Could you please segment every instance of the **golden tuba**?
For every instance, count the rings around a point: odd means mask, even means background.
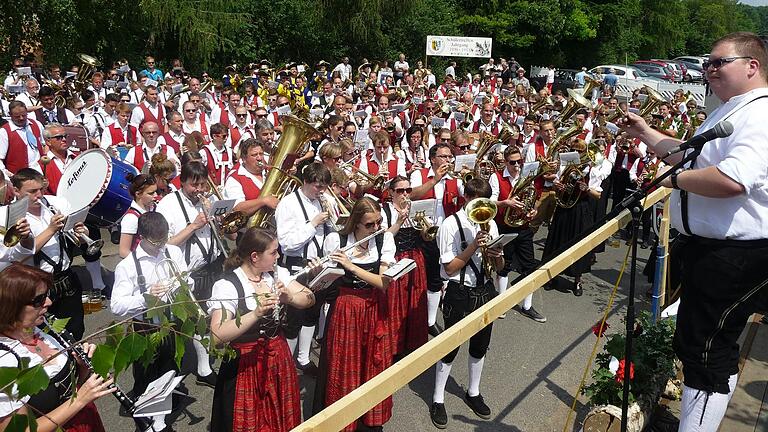
[[[585,75],[584,80],[585,80],[585,84],[581,92],[581,93],[585,98],[590,99],[592,98],[592,94],[594,90],[602,87],[603,81],[594,79],[589,76],[590,75]]]
[[[473,172],[473,177],[481,178],[487,181],[496,171],[496,165],[491,161],[484,158],[490,150],[499,140],[491,134],[483,132],[481,132],[480,139],[476,152],[476,160]],[[470,179],[466,179],[465,182]]]
[[[581,93],[573,89],[567,89],[569,99],[567,103],[556,122],[556,126],[557,126],[566,122],[581,109],[586,109],[591,110],[593,107],[591,101],[583,96]]]
[[[507,199],[516,198],[524,204],[523,208],[508,207],[505,212],[504,217],[505,224],[511,227],[520,227],[528,223],[530,220],[528,216],[534,208],[537,200],[537,194],[534,185],[534,181],[538,175],[531,175],[518,179]]]
[[[468,219],[472,222],[478,224],[483,231],[490,232],[490,221],[494,219],[498,210],[497,205],[491,200],[487,198],[475,198],[467,203],[465,208]],[[492,261],[488,259],[485,252],[486,248],[483,246],[483,257],[482,266],[487,280],[491,280],[495,271]]]
[[[283,132],[276,144],[277,151],[270,156],[271,169],[267,175],[259,196],[274,196],[281,199],[302,183],[298,179],[287,172],[290,167],[285,167],[284,165],[288,156],[297,154],[308,141],[321,138],[322,134],[309,124],[291,115],[281,117]],[[247,222],[249,227],[259,226],[267,228],[270,224],[269,220],[274,211],[267,207],[260,207]]]
[[[660,105],[666,101],[664,97],[654,89],[646,85],[643,87],[648,97],[645,103],[640,110],[639,116],[644,118],[652,114]]]
[[[554,102],[552,98],[549,96],[545,97],[547,98],[540,98],[540,100],[534,104],[529,107],[529,113],[534,114],[541,108],[547,105],[549,105],[554,106]]]
[[[86,54],[78,53],[77,57],[82,62],[74,79],[74,83],[75,90],[79,93],[88,87],[91,77],[101,63],[96,58]]]

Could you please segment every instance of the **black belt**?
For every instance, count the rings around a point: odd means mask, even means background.
[[[695,242],[699,244],[707,246],[726,247],[753,248],[768,248],[768,239],[741,240],[733,239],[715,239],[693,235],[687,236],[689,235],[682,234],[688,241]]]

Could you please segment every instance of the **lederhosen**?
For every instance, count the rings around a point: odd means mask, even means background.
[[[287,320],[284,326],[284,331],[287,338],[292,339],[297,337],[302,326],[312,327],[316,325],[319,319],[321,310],[325,301],[331,301],[335,296],[336,288],[332,287],[315,293],[316,299],[315,304],[311,307],[307,309],[298,309],[289,305],[286,307],[287,311]],[[309,242],[306,242],[303,249],[303,256],[289,256],[285,254],[281,254],[280,261],[281,266],[287,268],[289,272],[293,272],[306,266],[308,262],[307,258],[308,254]],[[294,193],[303,215],[306,223],[311,221],[297,189]],[[317,253],[318,258],[322,251],[322,245],[316,238],[315,234],[313,234],[311,241],[315,246]],[[323,240],[328,233],[328,226],[324,222],[323,227]],[[298,281],[306,286],[309,281],[305,279]]]
[[[210,431],[217,432],[244,430],[268,430],[278,432],[288,431],[301,423],[301,405],[298,378],[291,353],[282,331],[282,325],[285,321],[285,312],[277,323],[270,314],[259,319],[256,324],[231,343],[237,353],[234,358],[224,361],[220,368],[213,399]],[[250,312],[245,301],[246,296],[243,284],[234,272],[230,271],[223,274],[222,278],[232,284],[237,291],[238,303],[237,310],[242,315]],[[277,274],[271,273],[273,278],[277,278]]]
[[[164,338],[157,348],[157,352],[151,363],[145,368],[140,361],[134,362],[132,366],[134,381],[133,394],[138,396],[142,394],[150,383],[170,370],[178,371],[175,359],[176,346],[174,337],[169,336]],[[137,283],[142,293],[147,293],[148,289],[145,276],[142,269],[135,250],[131,254],[135,265],[137,277]],[[151,325],[144,321],[134,319],[132,322],[133,330],[145,334],[153,333],[157,330],[156,326]],[[165,254],[166,258],[171,259],[169,252],[165,249]],[[148,321],[148,319],[145,315],[144,319]]]
[[[421,239],[420,231],[414,227],[401,227],[394,237],[396,248],[395,260],[399,261],[404,258],[414,259],[416,268],[396,281],[392,281],[387,289],[388,307],[388,318],[390,326],[390,336],[393,354],[398,354],[416,349],[428,341],[426,286],[426,267],[423,252],[419,246]],[[393,226],[393,214],[390,206],[385,204],[383,208],[387,222],[387,226]]]
[[[706,238],[691,233],[688,218],[688,193],[680,190],[680,204],[683,230],[673,245],[672,262],[680,266],[682,291],[673,346],[683,365],[684,381],[686,386],[709,393],[729,394],[729,376],[738,373],[739,353],[738,339],[753,312],[768,310],[768,239],[744,240]],[[768,96],[761,96],[743,105],[740,109],[754,101]],[[695,164],[695,159],[690,164],[691,169]]]
[[[52,274],[54,282],[49,294],[52,304],[49,308],[50,313],[60,318],[70,318],[66,327],[78,341],[84,335],[84,313],[82,305],[82,287],[78,278],[71,268],[71,261],[74,246],[68,242],[62,232],[58,231],[55,235],[59,246],[59,258],[57,263],[41,249],[33,255],[34,264],[38,269],[43,260],[53,268]],[[63,270],[64,253],[70,258],[70,267]],[[44,196],[39,199],[47,208],[51,206]]]
[[[446,329],[456,324],[462,319],[495,297],[496,293],[492,280],[486,280],[483,269],[478,268],[471,256],[468,262],[461,270],[459,282],[449,280],[443,301],[443,306],[442,310]],[[489,347],[492,330],[492,322],[470,338],[469,351],[470,355],[475,358],[483,358]],[[469,246],[458,214],[453,214],[461,241],[461,247],[463,251]],[[476,286],[472,287],[464,284],[467,268],[468,266],[476,276]],[[445,363],[452,363],[458,353],[459,346],[441,359]]]
[[[185,243],[185,247],[184,254],[187,265],[190,265],[192,243],[194,242],[206,259],[207,264],[197,270],[193,271],[190,275],[194,281],[195,285],[195,292],[198,300],[204,301],[210,298],[212,286],[222,273],[222,269],[224,258],[222,253],[214,260],[212,260],[215,248],[214,243],[213,232],[211,235],[210,247],[207,251],[198,237],[194,232],[189,239]],[[181,197],[181,192],[176,191],[175,194],[187,224],[191,223],[190,219]]]
[[[320,360],[320,375],[317,380],[315,408],[331,404],[388,367],[392,362],[391,345],[388,338],[386,318],[386,294],[345,270],[345,274],[336,281],[339,291],[338,297],[329,310],[327,328]],[[392,408],[392,396],[386,398],[363,415],[360,420],[367,426],[383,425],[391,416]],[[375,274],[379,273],[384,238],[382,234],[375,237],[377,252],[377,258],[374,262],[366,264],[354,263],[362,269]],[[339,235],[341,249],[347,245],[347,235]],[[352,422],[344,431],[353,431],[356,422]],[[357,348],[362,346],[359,359],[354,353]],[[317,395],[323,398],[322,405],[318,405]]]

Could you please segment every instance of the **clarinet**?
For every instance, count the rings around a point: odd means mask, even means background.
[[[54,331],[49,324],[49,319],[54,320],[55,316],[49,314],[45,317],[44,324],[48,329],[50,334],[65,350],[70,351],[81,360],[84,365],[93,373],[95,373],[91,360],[80,344],[76,344],[74,339],[70,332],[65,329],[60,333]],[[132,416],[136,409],[135,402],[128,397],[125,393],[118,388],[116,384],[112,384],[108,387],[116,389],[112,394],[127,411]],[[153,423],[148,418],[142,417],[133,417],[133,419],[139,427],[142,432],[153,430]]]

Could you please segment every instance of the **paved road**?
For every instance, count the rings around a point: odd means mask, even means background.
[[[492,411],[492,418],[486,421],[475,416],[461,400],[467,385],[467,349],[463,346],[455,362],[446,393],[446,407],[449,417],[448,431],[514,431],[537,432],[563,431],[567,415],[595,340],[591,328],[599,319],[609,299],[610,289],[617,277],[627,249],[622,241],[620,248],[607,248],[605,253],[600,254],[591,274],[584,277],[584,296],[576,297],[569,292],[539,290],[534,295],[534,307],[548,318],[547,323],[539,324],[513,311],[508,312],[506,320],[495,321],[490,351],[486,358],[481,391]],[[429,420],[428,406],[431,401],[434,372],[431,368],[395,394],[393,419],[384,426],[386,431],[425,431],[436,430]],[[213,390],[195,384],[194,375],[189,375],[184,383],[190,397],[184,399],[183,408],[174,414],[176,430],[190,432],[207,431]],[[132,420],[119,416],[117,400],[104,398],[97,403],[108,431],[129,432],[133,430]],[[622,329],[629,278],[628,268],[609,318],[610,331]],[[107,309],[86,317],[87,330],[91,331],[109,323],[114,318]],[[640,273],[636,300],[639,308],[649,308],[645,293],[649,285]],[[116,247],[110,244],[105,248],[104,267],[112,269],[117,262]],[[302,393],[306,405],[311,402],[313,385],[312,379],[302,378]],[[576,406],[577,426],[586,414],[585,397],[580,397]],[[639,249],[639,274],[649,256],[649,250]],[[119,378],[119,385],[131,390],[129,373]],[[536,240],[537,257],[541,254],[546,230]],[[579,430],[578,426],[566,430]]]

